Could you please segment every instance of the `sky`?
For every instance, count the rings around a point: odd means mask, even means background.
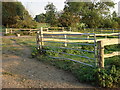
[[[32,17],[35,17],[35,15],[39,15],[41,13],[45,13],[44,7],[49,3],[47,2],[51,2],[56,6],[57,10],[58,11],[59,11],[63,10],[64,6],[64,4],[65,0],[56,1],[58,0],[54,1],[56,0],[33,0],[35,1],[31,0],[17,0],[19,1],[23,2],[22,3],[29,12]]]
[[[47,2],[52,2],[56,7],[58,12],[59,11],[63,10],[65,4],[63,3],[67,0],[17,0],[21,2],[22,2],[22,3],[29,12],[32,17],[34,18],[35,16],[40,14],[41,13],[45,13],[44,7],[49,3]],[[117,13],[118,11],[118,5],[116,4],[114,9],[110,10],[113,11],[115,10]],[[118,3],[120,0],[112,0],[116,3]]]

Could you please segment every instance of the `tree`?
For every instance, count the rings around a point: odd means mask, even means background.
[[[34,19],[35,21],[41,23],[45,23],[46,21],[46,14],[42,13],[40,15],[36,15],[36,17]]]
[[[90,2],[66,2],[65,9],[64,7],[64,12],[69,12],[74,14],[75,16],[79,16],[80,18],[80,22],[78,23],[84,23],[90,28],[96,28],[101,27],[102,21],[104,18],[105,17],[109,16],[110,12],[110,9],[108,8],[114,7],[114,3],[112,2],[99,2],[93,1],[93,2],[90,0]]]
[[[111,25],[115,28],[120,28],[120,18],[118,17],[116,12],[115,11],[112,13],[112,17],[113,25]]]
[[[15,6],[16,3],[14,2],[15,3],[7,2],[3,2],[2,5],[2,24],[5,26],[10,26],[11,28],[11,25],[16,23],[16,21],[15,17],[17,14]]]
[[[117,13],[115,11],[112,13],[112,17],[115,18],[117,17]]]
[[[75,15],[69,12],[63,12],[61,16],[59,18],[59,22],[60,22],[62,27],[76,27],[79,22],[79,18],[80,20],[79,16],[75,16]],[[78,22],[78,23],[77,24],[77,22]]]
[[[16,27],[27,28],[33,28],[34,27],[35,29],[36,25],[36,22],[33,21],[31,16],[30,16],[28,12],[24,7],[21,2],[3,2],[2,5],[2,25],[4,25],[6,27],[11,27],[18,28]]]
[[[46,12],[46,23],[48,23],[52,26],[56,26],[58,21],[57,22],[56,11],[56,7],[52,4],[54,3],[48,3],[45,8]]]

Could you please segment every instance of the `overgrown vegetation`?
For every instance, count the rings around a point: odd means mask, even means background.
[[[86,66],[75,62],[63,59],[56,59],[48,58],[48,56],[50,56],[59,57],[58,53],[46,51],[47,52],[43,51],[42,52],[42,53],[36,49],[35,49],[32,54],[34,58],[35,57],[36,57],[41,61],[49,63],[57,67],[58,68],[68,71],[69,71],[75,75],[80,82],[88,83],[92,83],[91,84],[99,87],[112,88],[120,87],[120,64],[119,60],[120,56],[117,56],[110,58],[105,59],[105,67],[104,69],[102,68]],[[45,49],[47,50],[54,51],[54,50],[58,52],[63,52],[75,54],[82,55],[78,50],[78,52],[75,50],[70,50],[58,49],[52,48],[48,47],[50,48],[43,48],[45,51]],[[117,50],[118,52],[118,45],[110,45],[112,46],[107,46],[106,45],[105,50],[106,48],[105,53],[110,53],[110,51],[115,51]],[[73,57],[75,56],[70,56],[67,58],[71,58],[78,59],[80,61],[85,61],[85,59],[81,58],[74,57],[76,58]],[[85,49],[89,50],[93,50],[94,48],[91,47],[91,48],[87,46],[83,46],[82,49],[87,50]],[[88,53],[89,56],[92,56],[90,55],[92,54]]]
[[[113,88],[120,87],[120,67],[119,63],[120,65],[119,59],[120,57],[114,57],[111,59],[107,59],[111,61],[109,63],[106,59],[106,68],[102,69],[103,68],[94,68],[80,64],[72,61],[60,59],[56,59],[48,58],[45,53],[43,55],[39,54],[40,52],[35,49],[32,54],[34,56],[32,57],[37,57],[39,60],[44,62],[49,63],[52,65],[56,66],[57,68],[62,69],[68,71],[69,71],[74,74],[74,75],[80,82],[87,83],[100,87],[104,87],[108,88],[106,87]]]

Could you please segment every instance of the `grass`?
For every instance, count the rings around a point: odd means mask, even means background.
[[[24,45],[30,47],[36,47],[36,42],[35,37],[31,37],[33,38],[17,38],[12,40],[15,40],[17,44],[22,45]]]
[[[11,73],[9,72],[2,72],[3,75],[15,76]]]
[[[23,54],[22,51],[23,48],[15,45],[13,44],[14,40],[16,44],[23,46],[27,46],[31,48],[32,49],[34,49],[36,46],[35,38],[30,38],[32,39],[28,38],[3,38],[2,41],[2,51],[3,49],[2,53],[4,54],[9,53],[7,54],[12,53],[16,55],[21,56]]]
[[[105,66],[107,67],[115,65],[116,67],[116,68],[120,70],[120,60],[119,62],[120,58],[120,54],[119,56],[116,56],[108,58],[105,59]]]
[[[37,28],[46,27],[50,27],[50,25],[46,23],[38,23],[37,26]]]

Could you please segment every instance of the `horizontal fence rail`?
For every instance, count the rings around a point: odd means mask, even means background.
[[[88,33],[94,33],[99,34],[108,33],[106,34],[113,33],[119,33],[120,31],[120,29],[111,29],[99,28],[94,29],[96,28],[91,29],[93,28],[84,28],[86,29],[82,30],[83,33],[87,32]]]
[[[39,31],[41,29],[37,29],[25,28],[3,28],[2,31],[3,34],[10,34],[8,33],[12,34],[22,32],[26,32],[26,33],[30,32],[31,33]],[[49,31],[59,30],[62,31],[66,30],[71,31],[71,28],[65,27],[49,27],[45,28],[44,26],[43,30],[48,32]]]
[[[103,34],[107,33],[105,34],[114,33],[119,33],[120,31],[120,29],[101,29],[103,28],[99,29],[99,28],[96,29],[92,28],[94,29],[90,28],[83,28],[85,29],[78,30],[76,31],[81,31],[79,32],[75,32],[73,33],[77,34],[81,32],[81,33],[86,33],[84,32],[89,33],[93,33],[100,34],[103,33],[101,34],[105,33]],[[46,31],[48,34],[48,31],[51,35],[52,30],[55,34],[55,32],[53,31],[59,31],[57,32],[56,33],[56,34],[59,33],[60,35],[60,31],[62,35],[63,31],[66,31],[70,33],[68,34],[72,33],[73,34],[72,28],[71,27],[67,28],[69,27],[45,27],[44,26],[43,31]],[[17,33],[17,31],[24,31],[28,32],[28,31],[32,33],[33,32],[39,31],[41,29],[37,29],[23,28],[3,28],[3,32],[6,34],[11,33]]]
[[[3,29],[2,33],[5,34],[16,34],[22,32],[27,33],[31,33],[39,31],[39,29],[22,29],[18,28],[20,29],[14,28],[7,28]]]
[[[115,51],[117,52],[113,52],[110,54],[104,54],[104,58],[107,58],[120,55],[120,51]]]

